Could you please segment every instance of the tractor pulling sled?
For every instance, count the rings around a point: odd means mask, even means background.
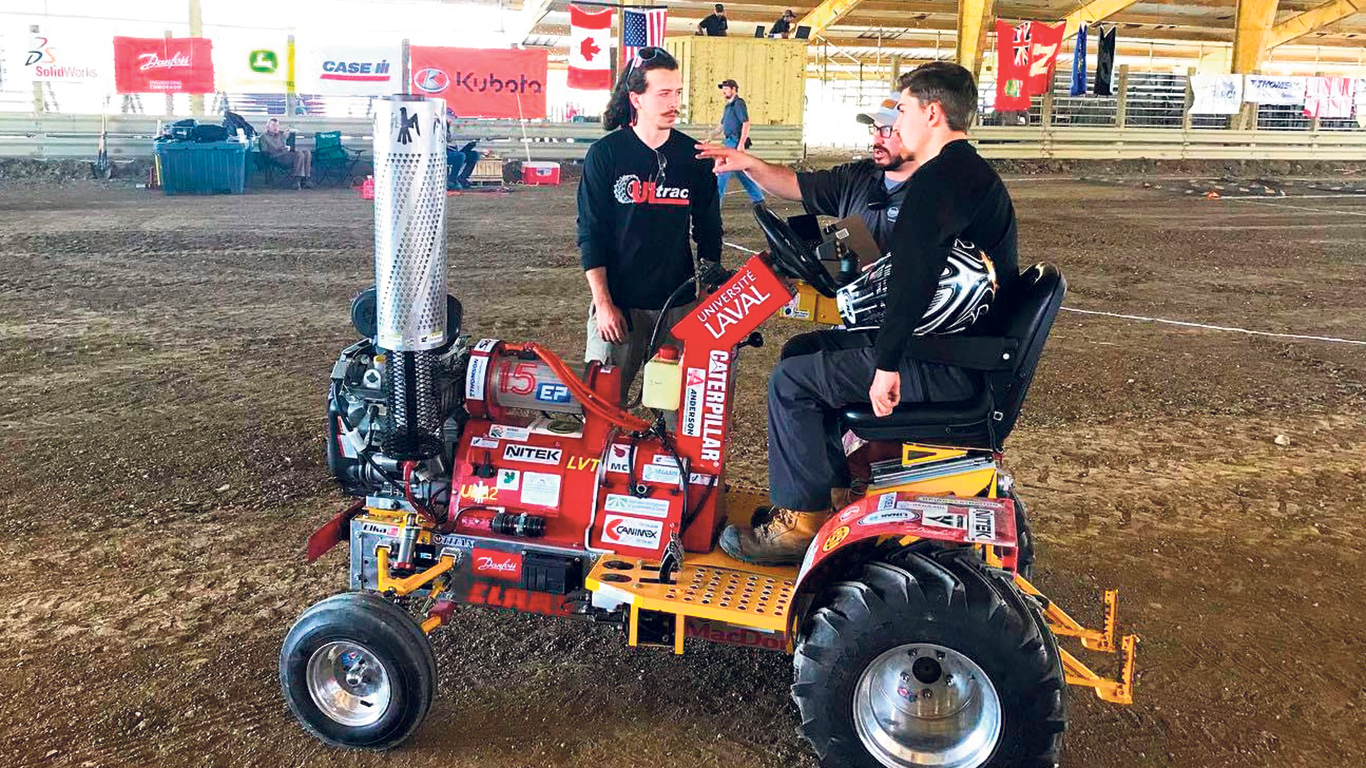
[[[726,520],[745,522],[767,497],[726,483],[727,437],[741,349],[762,344],[757,328],[774,314],[820,319],[834,313],[835,281],[809,244],[762,205],[754,211],[771,247],[728,275],[703,275],[698,306],[672,329],[680,346],[662,345],[651,361],[642,398],[651,419],[619,407],[620,372],[595,363],[572,367],[538,344],[461,336],[459,303],[445,293],[444,198],[425,177],[438,175],[436,148],[399,140],[405,127],[437,132],[440,101],[396,96],[376,115],[376,287],[356,297],[351,314],[362,339],[343,351],[333,370],[328,408],[328,466],[356,502],[309,537],[307,557],[313,561],[342,541],[350,543],[350,590],[310,606],[287,634],[280,656],[280,681],[288,706],[307,730],[333,746],[386,750],[403,742],[423,723],[438,678],[430,638],[463,602],[619,625],[629,646],[658,646],[682,655],[687,637],[791,652],[801,732],[826,766],[1023,766],[1056,765],[1065,723],[1064,684],[1087,686],[1106,702],[1131,703],[1136,637],[1116,637],[1117,592],[1106,591],[1101,629],[1085,629],[1026,580],[1033,555],[1024,506],[1000,464],[1002,444],[1014,424],[1066,285],[1055,268],[1041,264],[1025,272],[1013,306],[991,307],[993,336],[975,336],[971,345],[923,336],[917,353],[977,370],[984,385],[974,401],[904,407],[879,420],[866,407],[841,414],[851,435],[850,469],[862,493],[824,524],[799,567],[758,567],[731,559],[716,544]],[[1087,650],[1119,654],[1117,680],[1100,677],[1058,644],[1057,637],[1076,637]],[[425,238],[410,226],[435,210],[437,232]]]

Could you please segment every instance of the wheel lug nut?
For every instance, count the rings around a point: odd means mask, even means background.
[[[942,660],[947,657],[944,651],[936,651],[935,655],[937,659]]]

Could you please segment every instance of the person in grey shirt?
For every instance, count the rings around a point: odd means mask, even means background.
[[[713,140],[719,135],[723,137],[724,146],[732,149],[749,147],[750,119],[746,104],[738,94],[738,83],[733,79],[727,79],[718,84],[726,100],[720,123],[709,136],[709,141]],[[743,172],[734,173],[724,172],[718,174],[718,193],[722,203],[731,177],[736,175],[752,203],[763,202],[765,198],[762,189]]]

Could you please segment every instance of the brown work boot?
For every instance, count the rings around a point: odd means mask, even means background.
[[[776,507],[758,509],[752,519],[750,528],[731,525],[724,530],[720,538],[720,546],[731,557],[750,564],[772,566],[800,564],[810,543],[830,515],[830,511],[805,512]]]

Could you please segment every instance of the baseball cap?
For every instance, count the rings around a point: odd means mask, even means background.
[[[899,114],[897,107],[900,99],[900,93],[894,92],[882,99],[877,106],[868,111],[859,113],[856,117],[859,123],[882,126],[891,125],[895,123]]]
[[[725,79],[718,84],[718,88],[723,88],[729,86],[729,87],[738,88],[738,83],[733,79]]]
[[[786,9],[781,16],[786,17],[790,17],[795,18],[795,12],[791,9]]]

